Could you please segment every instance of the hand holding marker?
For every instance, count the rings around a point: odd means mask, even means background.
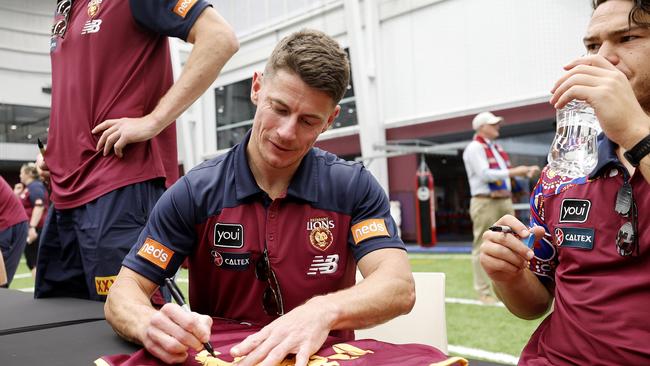
[[[490,231],[497,232],[510,233],[514,235],[519,238],[519,236],[515,233],[511,227],[504,225],[495,225],[495,226],[488,227]],[[533,249],[533,247],[535,240],[535,236],[531,231],[529,235],[529,236],[525,238],[520,238],[524,244],[528,246],[528,248]]]

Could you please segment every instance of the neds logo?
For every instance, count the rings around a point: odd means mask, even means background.
[[[362,241],[373,237],[384,236],[390,236],[386,227],[384,219],[368,219],[363,221],[356,224],[351,228],[353,237],[355,244],[358,244]]]
[[[174,8],[174,12],[178,15],[184,18],[192,7],[193,7],[197,0],[179,0]]]
[[[591,203],[589,200],[577,199],[564,199],[561,206],[560,223],[583,223],[587,220],[590,208]]]
[[[214,231],[214,246],[218,247],[233,248],[243,248],[243,226],[240,224],[232,224],[216,223]]]
[[[145,259],[164,270],[168,265],[174,253],[167,247],[151,238],[147,238],[145,242],[140,249],[137,254],[141,257]]]

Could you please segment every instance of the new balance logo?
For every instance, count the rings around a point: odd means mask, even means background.
[[[81,33],[82,34],[96,33],[100,30],[100,26],[103,20],[99,19],[94,19],[96,20],[89,20],[85,23]]]
[[[314,258],[307,274],[311,276],[319,274],[330,274],[335,273],[338,268],[338,264],[339,256],[337,253],[332,255],[324,256],[314,256]]]

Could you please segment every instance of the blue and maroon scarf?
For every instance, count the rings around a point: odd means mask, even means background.
[[[473,139],[478,142],[483,146],[488,162],[490,169],[501,169],[495,156],[487,141],[482,137],[476,134]],[[492,196],[501,197],[510,196],[510,192],[508,188],[506,180],[499,180],[489,183],[489,186]],[[492,142],[492,144],[506,164],[507,168],[511,167],[509,156],[496,142]]]

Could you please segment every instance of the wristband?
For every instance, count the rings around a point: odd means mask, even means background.
[[[640,163],[643,158],[650,153],[650,134],[640,141],[633,147],[629,150],[627,150],[624,154],[625,157],[632,166],[637,167]]]

